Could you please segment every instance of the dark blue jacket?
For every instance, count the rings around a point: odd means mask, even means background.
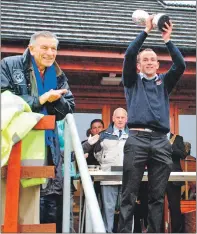
[[[30,53],[28,48],[23,55],[20,55],[7,57],[1,60],[1,92],[8,90],[24,99],[28,103],[31,108],[33,112],[37,112],[40,113],[42,106],[39,102],[39,97],[35,78],[30,60]],[[66,77],[59,67],[56,62],[54,64],[56,69],[57,79],[57,89],[67,89],[68,93],[63,95],[60,99],[52,103],[48,102],[45,103],[46,108],[49,115],[56,115],[56,120],[61,120],[65,117],[67,113],[72,113],[75,107],[74,98],[69,88]],[[62,159],[59,145],[57,127],[55,130],[56,137],[53,139],[53,143],[50,147],[47,147],[47,151],[48,165],[55,165],[55,171],[56,177],[53,179],[49,179],[48,183],[46,188],[41,190],[41,195],[56,194],[62,194]]]
[[[180,159],[185,159],[187,155],[185,151],[185,147],[183,139],[183,137],[179,135],[176,135],[175,139],[172,145],[172,155],[171,155],[173,163],[172,166],[172,171],[175,172],[182,172],[182,168],[181,166]],[[186,183],[183,181],[172,181],[173,184],[179,186],[183,185]],[[171,133],[170,135],[170,139],[172,138],[174,134]]]
[[[24,99],[28,103],[31,108],[33,112],[37,112],[39,113],[43,106],[39,102],[39,98],[36,85],[35,84],[36,82],[34,77],[33,68],[30,62],[30,53],[28,48],[23,55],[20,55],[7,57],[1,60],[1,92],[8,90]],[[63,119],[67,113],[72,113],[75,107],[74,98],[71,92],[67,82],[68,79],[59,67],[56,62],[54,64],[56,68],[57,80],[57,89],[67,89],[68,93],[64,94],[60,99],[51,103],[46,101],[45,105],[47,109],[48,114],[56,116],[56,121]]]
[[[168,133],[170,128],[169,125],[169,95],[176,84],[179,80],[184,71],[186,66],[182,56],[180,52],[176,46],[170,41],[166,43],[167,48],[172,58],[173,64],[169,70],[165,73],[158,76],[158,78],[152,80],[142,79],[141,78],[137,71],[136,63],[137,59],[137,55],[143,43],[147,36],[147,33],[143,31],[138,35],[134,41],[130,43],[125,55],[123,67],[123,75],[122,79],[124,87],[126,100],[127,104],[128,118],[128,124],[129,128],[148,128],[166,133]]]

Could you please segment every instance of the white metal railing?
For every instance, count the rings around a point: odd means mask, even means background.
[[[77,130],[74,118],[72,114],[67,114],[65,118],[64,125],[65,125],[64,132],[64,144],[65,142],[64,149],[64,181],[63,204],[63,233],[70,233],[70,159],[72,148],[75,153],[77,163],[85,195],[87,207],[89,214],[92,228],[93,232],[99,233],[106,233],[98,202],[94,189],[90,174],[89,173],[86,161]]]

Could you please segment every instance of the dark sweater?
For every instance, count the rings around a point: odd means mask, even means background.
[[[170,41],[166,43],[167,48],[172,58],[173,64],[169,70],[165,73],[158,76],[158,78],[152,80],[142,79],[141,78],[137,71],[136,63],[137,59],[137,55],[143,43],[147,36],[147,33],[143,31],[136,38],[133,42],[131,42],[126,52],[123,67],[123,75],[122,79],[124,87],[126,100],[127,104],[128,118],[128,124],[129,128],[148,128],[165,133],[168,133],[170,128],[169,125],[169,95],[176,84],[179,80],[184,71],[186,66],[182,56],[178,48]]]
[[[180,159],[185,159],[186,157],[185,147],[183,139],[183,137],[179,135],[176,135],[176,137],[172,145],[172,157],[171,155],[173,163],[172,171],[182,171],[181,165],[180,163]],[[174,134],[171,133],[170,135],[170,139],[172,138]]]
[[[87,164],[88,165],[100,165],[99,163],[94,156],[95,147],[95,143],[94,145],[90,145],[88,142],[88,140],[86,140],[82,142],[82,146],[84,151],[84,155],[86,153],[88,153],[88,157],[86,158]]]
[[[182,170],[181,166],[180,159],[185,159],[186,157],[185,147],[184,144],[183,137],[179,135],[176,135],[176,137],[172,145],[172,155],[171,155],[173,163],[172,166],[172,171],[175,172],[181,172]],[[184,185],[186,183],[183,181],[172,181],[171,183],[175,185],[180,186]],[[172,138],[174,134],[171,133],[170,135],[170,139]]]

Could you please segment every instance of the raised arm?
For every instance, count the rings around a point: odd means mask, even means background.
[[[136,65],[137,61],[137,55],[146,38],[148,34],[152,29],[153,27],[152,22],[153,16],[149,16],[149,17],[146,21],[146,26],[144,30],[131,42],[126,51],[123,64],[123,70],[122,79],[123,85],[129,88],[130,87],[136,82],[137,78],[137,69]]]
[[[162,36],[163,38],[169,53],[172,59],[173,63],[171,67],[168,71],[164,76],[164,83],[168,91],[168,93],[171,93],[172,89],[174,88],[176,84],[180,79],[186,67],[186,65],[182,55],[178,48],[174,45],[170,39],[172,31],[173,25],[171,21],[170,20],[170,25],[166,24],[166,28],[163,28],[164,32],[162,32]]]

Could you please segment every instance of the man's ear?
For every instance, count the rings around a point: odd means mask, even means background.
[[[159,68],[160,64],[161,63],[157,62],[157,71]]]
[[[140,71],[140,67],[141,67],[139,62],[138,64],[137,62],[137,70]]]
[[[126,124],[128,121],[128,117],[126,117]]]
[[[31,55],[33,56],[34,54],[34,49],[32,45],[29,45],[28,47]]]

